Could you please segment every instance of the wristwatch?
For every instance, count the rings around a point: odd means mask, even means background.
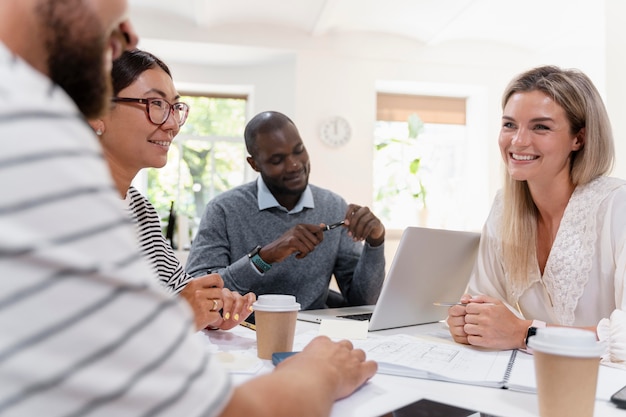
[[[538,320],[533,320],[530,327],[527,330],[526,337],[524,341],[527,348],[528,348],[528,344],[529,338],[535,336],[539,328],[544,328],[546,327],[546,323]]]
[[[259,252],[262,247],[257,245],[248,255],[250,261],[261,273],[265,273],[271,269],[272,265],[266,262],[260,257]]]

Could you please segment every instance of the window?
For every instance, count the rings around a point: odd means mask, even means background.
[[[379,93],[377,97],[377,119],[375,131],[374,174],[374,209],[389,229],[402,229],[408,226],[422,226],[442,228],[467,229],[467,213],[457,209],[464,204],[462,189],[467,186],[465,175],[468,169],[468,137],[466,125],[466,98],[409,95],[405,94]]]
[[[174,201],[177,214],[186,216],[190,221],[191,230],[193,235],[208,201],[217,195],[246,181],[247,170],[246,155],[243,133],[245,127],[247,99],[245,96],[202,96],[186,95],[180,99],[190,105],[189,118],[175,139],[169,151],[167,165],[160,169],[147,169],[147,197],[155,207],[163,220],[167,220],[171,201]]]

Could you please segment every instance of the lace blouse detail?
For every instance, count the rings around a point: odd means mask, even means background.
[[[575,309],[589,279],[595,253],[595,243],[598,238],[597,223],[597,214],[600,206],[613,190],[623,184],[621,180],[608,177],[599,177],[584,185],[577,187],[571,197],[566,208],[546,264],[543,277],[541,276],[535,258],[533,265],[529,266],[531,273],[527,284],[515,283],[510,284],[510,290],[514,305],[526,290],[537,283],[544,286],[552,301],[555,316],[561,325],[573,325],[575,320]]]

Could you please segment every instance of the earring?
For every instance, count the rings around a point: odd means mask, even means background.
[[[97,136],[101,136],[103,133],[102,129],[97,129],[95,133],[96,133]]]

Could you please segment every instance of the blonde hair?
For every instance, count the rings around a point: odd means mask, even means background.
[[[583,135],[582,147],[571,155],[570,175],[574,186],[583,185],[597,177],[609,173],[613,166],[615,155],[613,136],[607,112],[599,93],[589,78],[580,71],[572,69],[563,69],[553,66],[545,66],[532,69],[519,75],[510,82],[503,95],[502,102],[503,110],[512,95],[522,92],[541,91],[563,108],[570,125],[570,132],[574,135],[579,134]],[[504,267],[512,281],[527,283],[530,263],[536,260],[536,240],[537,208],[532,198],[526,181],[513,180],[505,169],[503,196],[504,203],[501,230]]]

